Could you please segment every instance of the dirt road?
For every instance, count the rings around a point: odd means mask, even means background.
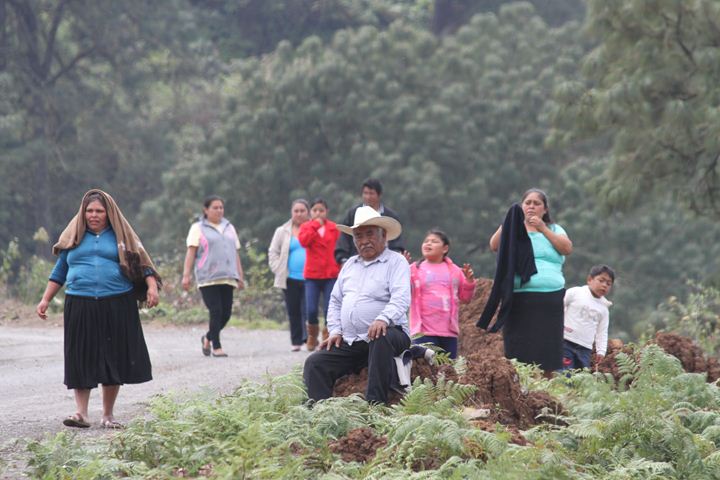
[[[277,375],[289,372],[293,367],[302,365],[308,352],[290,352],[289,335],[287,331],[246,331],[231,327],[224,329],[222,338],[224,350],[231,356],[227,358],[203,357],[200,350],[200,337],[204,331],[199,327],[165,327],[145,326],[144,331],[152,363],[154,380],[143,384],[122,386],[117,403],[116,416],[123,423],[144,412],[148,401],[153,395],[171,392],[186,394],[202,391],[218,394],[229,392],[244,379],[262,380],[265,375]],[[39,327],[0,326],[0,440],[0,458],[11,465],[3,474],[0,464],[0,478],[22,478],[24,447],[12,439],[36,439],[68,428],[61,425],[62,419],[75,411],[73,395],[63,384],[63,327],[46,325]],[[90,403],[91,428],[81,433],[90,435],[109,434],[97,426],[102,412],[99,394],[93,390]]]

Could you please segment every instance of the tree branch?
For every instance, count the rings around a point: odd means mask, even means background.
[[[48,86],[52,85],[61,77],[74,68],[74,67],[79,61],[88,56],[94,52],[94,47],[92,47],[75,56],[67,65],[62,68],[51,77],[46,83]]]
[[[34,74],[36,80],[42,80],[39,58],[38,43],[36,36],[37,30],[37,19],[35,14],[27,3],[14,0],[5,0],[14,10],[18,25],[18,40],[22,43],[26,44],[27,51],[26,56],[30,71]]]
[[[681,34],[681,25],[683,16],[682,13],[682,6],[680,6],[678,12],[677,19],[675,25],[675,33],[676,39],[681,48],[685,54],[685,55],[695,67],[697,66],[692,53],[683,42]]]
[[[43,72],[43,77],[47,77],[49,73],[54,51],[54,46],[57,35],[57,32],[63,16],[63,11],[67,0],[60,0],[60,1],[54,12],[51,26],[48,35],[44,57],[41,67],[41,71]]]
[[[4,0],[0,0],[0,71],[3,71],[6,67],[7,61],[6,50],[8,49],[7,20],[7,14],[6,3]]]

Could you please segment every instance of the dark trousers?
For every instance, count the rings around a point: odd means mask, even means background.
[[[449,357],[454,360],[457,356],[458,339],[455,337],[431,336],[426,335],[421,337],[420,337],[413,340],[413,344],[418,344],[429,343],[442,348],[445,352],[449,353]]]
[[[304,344],[307,338],[305,323],[305,282],[301,280],[297,280],[289,278],[287,280],[286,289],[283,290],[286,308],[289,320],[290,327],[291,345],[298,346]]]
[[[320,298],[321,293],[323,297],[323,311],[326,319],[331,293],[335,283],[336,279],[305,279],[305,298],[307,317],[307,323],[314,325],[319,325],[318,317]]]
[[[370,342],[356,341],[351,345],[343,341],[339,347],[332,346],[330,350],[319,350],[310,355],[305,361],[303,375],[309,398],[316,401],[331,397],[333,388],[336,380],[344,375],[358,371],[367,365],[368,369],[368,383],[365,398],[370,402],[387,403],[388,393],[392,378],[395,373],[393,366],[393,357],[397,356],[410,347],[410,339],[400,327],[388,327],[386,336]]]
[[[226,325],[230,318],[231,314],[234,287],[227,285],[212,285],[199,288],[204,302],[209,311],[209,329],[206,336],[211,342],[213,349],[221,349],[220,332]]]
[[[590,368],[591,364],[591,356],[592,350],[565,339],[563,342],[563,366],[561,370],[579,369],[586,368]]]

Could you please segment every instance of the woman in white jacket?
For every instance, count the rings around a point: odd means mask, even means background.
[[[275,230],[268,252],[269,266],[275,277],[274,286],[283,290],[289,321],[292,347],[292,351],[299,351],[302,345],[306,342],[307,334],[305,329],[304,294],[304,281],[303,272],[305,260],[305,249],[301,246],[297,237],[301,225],[309,219],[309,203],[303,199],[295,199],[291,205],[291,218]]]

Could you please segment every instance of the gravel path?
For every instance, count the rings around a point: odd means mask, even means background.
[[[199,327],[171,327],[145,326],[144,331],[153,367],[153,381],[137,385],[128,385],[121,388],[116,407],[116,419],[126,422],[145,411],[149,399],[154,395],[172,392],[183,395],[203,391],[218,395],[229,392],[244,379],[260,380],[267,375],[275,376],[289,372],[294,366],[301,366],[308,352],[290,352],[289,335],[286,331],[246,331],[231,327],[224,329],[222,336],[224,350],[231,356],[227,358],[204,357],[200,351],[200,337],[205,331]],[[63,384],[63,327],[46,325],[42,327],[0,326],[0,449],[0,458],[7,468],[0,464],[0,478],[24,478],[25,450],[23,439],[38,439],[68,428],[61,425],[62,419],[75,411],[73,395]],[[91,428],[77,433],[87,435],[108,435],[113,433],[97,427],[102,412],[99,394],[96,389],[91,395],[90,406]]]

